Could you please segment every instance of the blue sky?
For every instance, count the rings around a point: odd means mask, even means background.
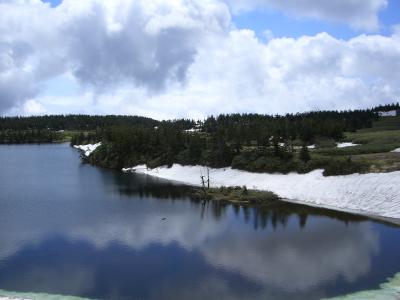
[[[264,38],[264,33],[267,29],[276,37],[293,37],[297,38],[306,35],[315,35],[321,32],[326,32],[337,38],[344,39],[348,39],[363,33],[363,31],[353,29],[347,24],[343,24],[336,22],[322,21],[304,17],[295,17],[276,10],[266,9],[259,9],[233,16],[233,21],[238,28],[244,29],[248,28],[254,30],[260,38]],[[384,35],[390,35],[392,32],[392,26],[400,23],[400,1],[396,0],[390,0],[387,8],[383,10],[379,13],[379,18],[381,27],[379,31],[374,33],[378,33]]]
[[[251,29],[255,31],[260,38],[264,38],[266,30],[270,31],[274,37],[293,37],[297,38],[306,35],[315,35],[321,32],[326,32],[336,37],[343,39],[347,39],[358,35],[358,32],[353,30],[345,24],[336,24],[329,22],[323,22],[307,18],[293,18],[288,16],[281,12],[264,10],[252,11],[233,17],[233,21],[239,29]]]
[[[210,114],[239,112],[276,113],[297,112],[318,109],[353,109],[400,101],[400,0],[337,0],[333,1],[305,0],[288,1],[268,0],[42,0],[50,5],[29,1],[8,0],[0,3],[0,76],[0,114],[88,113],[144,115],[160,119],[175,117],[203,117]]]
[[[41,0],[46,3],[50,3],[52,7],[55,7],[59,5],[62,1],[63,0]]]

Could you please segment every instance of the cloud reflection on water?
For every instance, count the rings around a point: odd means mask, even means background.
[[[132,292],[132,283],[146,291],[141,298],[156,299],[218,298],[223,299],[282,298],[295,294],[297,299],[313,299],[325,296],[326,289],[342,279],[347,282],[357,281],[369,272],[373,256],[379,252],[379,237],[370,222],[357,222],[365,219],[344,214],[320,215],[328,212],[289,205],[263,210],[247,209],[210,203],[205,208],[181,194],[182,188],[157,180],[100,170],[89,166],[76,166],[70,162],[78,157],[64,157],[69,150],[61,149],[51,153],[55,160],[45,164],[35,165],[34,161],[44,161],[49,155],[47,146],[40,146],[40,153],[23,146],[12,152],[18,158],[9,167],[18,171],[17,177],[28,185],[24,188],[20,186],[8,187],[14,180],[7,175],[1,178],[0,186],[4,192],[0,197],[0,286],[19,291],[46,291],[58,294],[93,295],[108,295],[122,298]],[[40,155],[29,160],[34,165],[24,169],[14,167],[25,163],[17,154],[24,149],[24,155]],[[6,171],[7,154],[5,150],[3,166]],[[37,177],[41,174],[51,174],[51,176]]]

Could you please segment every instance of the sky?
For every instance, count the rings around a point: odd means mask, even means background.
[[[400,0],[394,0],[112,0],[0,0],[0,115],[20,115],[69,114],[73,113],[142,115],[158,119],[181,118],[201,118],[222,113],[248,113],[279,114],[331,109],[340,110],[366,108],[400,101]]]

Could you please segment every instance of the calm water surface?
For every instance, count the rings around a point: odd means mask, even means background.
[[[335,296],[366,289],[375,289],[389,277],[400,271],[400,229],[364,218],[289,204],[281,204],[269,209],[246,208],[210,203],[204,206],[185,197],[186,188],[143,176],[100,169],[80,163],[79,153],[65,145],[24,145],[20,146],[0,146],[0,289],[21,292],[41,292],[101,299],[316,299]]]

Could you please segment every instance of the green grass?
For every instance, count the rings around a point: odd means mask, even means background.
[[[63,139],[66,141],[70,141],[71,139],[74,135],[78,135],[82,133],[85,135],[87,135],[91,133],[95,133],[95,131],[90,131],[84,130],[86,131],[72,130],[65,130],[63,133]]]
[[[355,132],[349,132],[345,133],[344,142],[351,142],[361,145],[352,147],[340,148],[333,146],[324,148],[320,148],[312,151],[314,157],[326,158],[334,160],[335,158],[344,159],[351,157],[351,160],[364,166],[365,172],[383,172],[400,170],[400,154],[396,153],[390,153],[395,149],[400,148],[400,117],[383,117],[373,123],[373,127]]]
[[[369,171],[372,172],[388,172],[400,170],[400,153],[392,153],[382,153],[368,154],[353,156],[352,158],[354,162],[360,162],[369,166],[370,166]]]
[[[365,144],[358,146],[342,148],[328,148],[315,150],[315,153],[318,154],[328,156],[350,156],[366,154],[381,153],[391,152],[395,149],[400,148],[400,143],[391,143],[387,144],[383,143],[378,143],[370,142],[369,144]]]
[[[367,131],[363,130],[353,133],[345,133],[345,141],[350,141],[357,144],[400,144],[400,130],[392,130],[372,131]]]
[[[390,152],[395,149],[400,148],[400,117],[382,117],[380,120],[374,123],[372,128],[365,129],[354,132],[347,132],[343,141],[348,142],[352,142],[356,144],[361,144],[358,146],[342,148],[332,147],[322,149],[317,149],[315,152],[322,155],[348,156]]]
[[[319,148],[329,148],[336,147],[336,143],[334,139],[326,138],[325,138],[320,137],[315,140],[315,145]]]

